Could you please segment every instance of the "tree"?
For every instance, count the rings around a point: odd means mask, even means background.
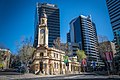
[[[80,61],[86,58],[85,52],[82,50],[77,49],[76,54],[77,52],[78,61]]]
[[[107,58],[105,54],[107,52],[111,52],[112,51],[111,44],[111,43],[106,36],[102,36],[100,35],[98,36],[99,42],[98,47],[99,53],[101,58],[105,64],[106,68],[108,72],[109,75],[109,72],[112,68],[113,67],[111,62],[109,62],[108,63]],[[109,67],[109,65],[110,65],[110,66]]]
[[[103,35],[99,35],[98,37],[98,41],[99,43],[108,41],[108,37]]]
[[[77,57],[79,58],[77,58],[80,64],[82,63],[82,60],[86,59],[87,56],[86,56],[84,51],[82,50],[77,49],[76,54],[77,52]],[[83,71],[85,71],[85,66],[83,66]]]
[[[16,54],[11,54],[10,63],[10,68],[16,68],[20,65],[17,64],[20,63],[20,60],[18,55]]]
[[[0,51],[0,61],[3,61],[3,57],[4,53],[3,51]]]
[[[8,66],[9,68],[9,63],[10,55],[9,51],[1,50],[0,51],[0,65],[1,65],[7,68]],[[6,61],[7,61],[7,62],[6,63]]]
[[[4,66],[3,63],[4,57],[3,59],[4,53],[3,51],[0,51],[0,68]]]
[[[57,37],[56,40],[53,41],[53,45],[54,43],[53,47],[57,49],[61,49],[60,46],[61,42],[60,44],[60,39],[61,38]]]
[[[22,37],[20,43],[17,43],[17,49],[18,55],[21,61],[25,63],[26,65],[30,63],[28,62],[32,59],[32,55],[35,49],[33,46],[32,42],[32,38],[26,38]]]
[[[107,40],[109,39],[105,36],[103,36],[99,35],[98,38],[99,43],[98,46],[99,53],[102,60],[106,63],[105,57],[104,53],[108,51],[108,52],[111,51],[112,51],[110,43],[111,42]]]
[[[60,38],[58,36],[56,40],[54,40],[53,45],[53,47],[60,50],[65,51],[65,52],[67,56],[70,52],[71,51],[67,48],[69,47],[68,43],[61,43]]]

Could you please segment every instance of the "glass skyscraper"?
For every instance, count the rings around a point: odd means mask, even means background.
[[[112,28],[113,30],[114,37],[116,48],[117,53],[120,53],[120,0],[106,0],[106,2],[109,14]]]
[[[35,33],[34,38],[34,47],[37,47],[38,41],[38,26],[40,21],[40,17],[42,10],[43,9],[44,9],[47,15],[47,21],[48,19],[47,23],[48,22],[47,24],[49,33],[48,40],[48,46],[51,47],[53,46],[53,41],[58,37],[60,37],[60,19],[59,12],[60,14],[59,9],[56,5],[45,3],[37,3],[37,6],[35,16],[35,31],[34,35]]]
[[[98,49],[98,42],[96,30],[96,26],[95,25],[92,21],[91,16],[84,16],[82,15],[74,19],[70,22],[70,30],[68,34],[71,34],[68,36],[67,34],[67,37],[71,39],[70,40],[68,39],[69,43],[77,43],[79,45],[79,49],[84,50],[87,56],[88,62],[91,63],[92,61],[99,62],[100,58],[98,52],[99,54]]]

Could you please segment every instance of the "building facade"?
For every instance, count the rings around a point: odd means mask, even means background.
[[[71,55],[76,56],[76,52],[79,48],[79,44],[77,43],[70,42],[72,43],[68,43],[68,45],[69,55],[71,56],[73,56]]]
[[[114,64],[114,59],[116,51],[115,48],[115,44],[113,42],[109,41],[106,41],[99,43],[99,49],[100,55],[106,66],[108,66],[108,64]],[[113,65],[109,65],[108,69],[109,68],[111,70],[112,70],[116,67]]]
[[[109,41],[105,41],[100,43],[99,44],[99,48],[100,52],[99,50],[101,56],[105,61],[106,58],[105,53],[108,52],[112,52],[112,56],[116,56],[115,55],[116,51],[115,48],[115,44],[113,42]],[[112,57],[112,58],[113,58],[114,57]]]
[[[114,42],[110,42],[112,51],[113,53],[113,57],[115,57],[116,51],[115,47],[115,43]]]
[[[55,74],[53,75],[61,74],[72,73],[79,72],[79,70],[78,70],[80,66],[79,62],[77,62],[77,58],[72,57],[74,58],[71,60],[68,59],[69,63],[68,64],[69,66],[66,65],[64,61],[65,52],[61,50],[50,47],[48,47],[49,43],[48,45],[49,37],[48,39],[49,35],[49,31],[48,27],[49,28],[47,23],[48,21],[47,17],[48,19],[48,17],[44,8],[43,10],[42,8],[40,22],[38,26],[38,41],[36,45],[37,46],[35,51],[34,52],[32,56],[32,62],[31,69],[33,73],[38,74],[51,75]]]
[[[73,43],[77,44],[77,45],[73,47],[78,47],[78,45],[80,50],[84,50],[87,56],[88,61],[90,64],[93,60],[94,61],[98,63],[100,59],[98,53],[99,53],[98,50],[98,42],[96,30],[96,26],[95,25],[92,21],[91,16],[86,16],[80,15],[82,16],[79,16],[71,21],[70,24],[70,29],[69,34],[71,34],[66,36],[71,39],[68,41],[73,44]],[[72,51],[75,52],[77,51]],[[71,48],[70,50],[72,50]]]
[[[110,18],[111,25],[113,30],[114,37],[115,39],[114,38],[115,42],[116,50],[117,54],[120,53],[120,0],[106,0],[106,2],[109,14]]]
[[[10,50],[6,49],[4,49],[0,48],[0,58],[1,56],[0,61],[0,69],[8,69],[10,64],[10,57],[11,53]]]
[[[33,73],[38,74],[53,75],[61,74],[65,74],[69,73],[67,74],[74,73],[79,73],[80,69],[79,67],[80,67],[79,61],[78,63],[77,61],[77,57],[73,57],[71,58],[73,59],[69,58],[69,66],[66,66],[65,62],[64,64],[64,60],[65,52],[54,48],[48,48],[41,46],[37,48],[33,55],[33,59],[32,68],[31,66]]]
[[[70,32],[68,32],[67,35],[67,42],[71,42],[70,39]]]
[[[42,12],[42,9],[44,9],[46,13],[47,17],[47,24],[49,32],[47,33],[49,33],[48,36],[48,46],[51,47],[53,46],[53,41],[58,37],[60,37],[60,17],[59,12],[60,14],[59,9],[56,5],[45,3],[37,3],[37,6],[35,16],[35,26],[34,30],[35,28],[34,41],[34,47],[37,47],[38,41],[38,27],[40,23],[40,20],[41,16],[40,16]]]

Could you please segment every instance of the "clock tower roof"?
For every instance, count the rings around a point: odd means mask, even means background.
[[[46,9],[42,9],[41,16],[41,18],[47,18],[47,16],[45,10]]]

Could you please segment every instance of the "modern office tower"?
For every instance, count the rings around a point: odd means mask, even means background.
[[[70,38],[70,43],[72,43],[74,47],[72,48],[78,47],[78,45],[80,50],[84,50],[87,56],[88,62],[90,62],[94,61],[99,62],[100,58],[99,60],[98,49],[98,42],[96,30],[95,24],[92,22],[91,16],[86,16],[80,15],[82,16],[79,16],[71,21],[70,24],[70,32],[69,30],[70,36],[66,36],[69,38]],[[76,54],[75,55],[76,50],[74,49],[69,49],[71,50],[75,50],[73,51],[72,51],[75,56]]]
[[[68,32],[67,35],[67,42],[70,42],[70,32]]]
[[[120,0],[106,0],[106,2],[109,14],[112,28],[113,29],[114,39],[115,37],[114,41],[115,39],[116,52],[117,54],[120,53]]]
[[[34,38],[34,47],[37,47],[38,41],[38,25],[40,24],[40,20],[41,16],[40,15],[42,14],[42,10],[44,9],[47,15],[47,20],[48,32],[49,30],[48,35],[48,46],[51,47],[53,46],[53,41],[58,37],[60,37],[60,22],[59,9],[56,5],[45,3],[37,3],[37,6],[35,16],[35,31],[34,35],[35,33]]]

